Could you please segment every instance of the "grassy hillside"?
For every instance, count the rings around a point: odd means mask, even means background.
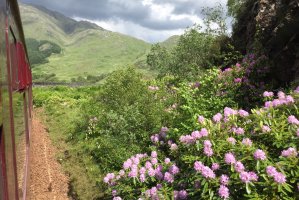
[[[48,63],[39,64],[33,67],[33,76],[41,75],[46,76],[52,73],[54,80],[69,81],[80,76],[85,78],[89,75],[97,76],[108,73],[128,65],[137,64],[140,59],[144,58],[146,53],[150,49],[150,44],[138,39],[117,33],[106,30],[94,24],[87,22],[78,22],[59,13],[48,10],[42,7],[21,4],[20,7],[25,34],[26,39],[33,38],[37,40],[44,40],[52,42],[60,46],[62,50],[60,54],[52,54],[48,59]],[[148,70],[142,70],[147,74]]]
[[[160,43],[161,46],[167,48],[167,49],[171,49],[177,45],[175,44],[177,44],[180,37],[179,35],[174,35],[170,37],[164,41]]]

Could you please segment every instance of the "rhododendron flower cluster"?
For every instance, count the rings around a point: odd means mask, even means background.
[[[278,98],[268,102],[268,106],[257,110],[253,109],[251,114],[244,110],[239,110],[225,107],[223,111],[216,114],[210,119],[196,113],[191,121],[185,124],[183,129],[162,127],[159,133],[150,136],[153,145],[149,154],[137,154],[126,160],[123,164],[123,169],[117,173],[109,173],[104,177],[104,181],[112,189],[116,188],[118,192],[113,194],[114,198],[126,193],[128,182],[131,186],[129,193],[135,191],[134,196],[144,199],[208,199],[210,194],[218,195],[218,198],[229,199],[263,198],[276,199],[283,199],[287,197],[296,199],[295,192],[298,188],[296,181],[299,177],[296,173],[299,169],[298,151],[295,147],[299,136],[298,106],[298,96],[296,93],[293,97],[282,92],[277,92]],[[274,93],[266,91],[262,94],[268,100],[274,97]],[[122,184],[126,184],[122,192],[118,191]],[[190,135],[181,134],[190,131]]]

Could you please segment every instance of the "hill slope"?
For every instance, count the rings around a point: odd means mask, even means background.
[[[147,53],[150,47],[150,44],[132,37],[106,30],[90,22],[78,22],[61,14],[39,6],[21,4],[20,8],[25,35],[26,39],[33,38],[36,40],[45,40],[56,44],[60,46],[62,50],[60,54],[52,54],[48,59],[47,63],[35,65],[32,70],[34,77],[42,80],[51,74],[52,80],[69,81],[80,76],[85,78],[89,75],[98,76],[109,73],[124,66],[133,64]]]

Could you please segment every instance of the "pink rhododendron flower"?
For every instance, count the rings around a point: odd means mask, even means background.
[[[200,132],[201,136],[204,137],[208,136],[208,134],[209,134],[207,129],[206,128],[202,128]]]
[[[243,164],[239,161],[237,161],[234,165],[235,170],[239,173],[245,170],[245,168]]]
[[[204,124],[205,118],[203,116],[199,116],[198,118],[198,122],[202,124],[203,122]]]
[[[213,163],[211,168],[212,168],[213,171],[218,170],[220,167],[221,166],[217,163]]]
[[[172,174],[168,172],[166,172],[164,176],[164,180],[169,183],[172,183],[174,180],[174,178]]]
[[[174,142],[173,144],[171,144],[170,149],[171,151],[175,151],[179,148],[178,147]]]
[[[277,172],[273,177],[275,182],[276,182],[280,184],[287,182],[286,181],[286,176],[283,174],[279,172]]]
[[[262,128],[262,132],[264,133],[272,131],[270,130],[272,129],[268,126],[263,125]]]
[[[277,93],[278,98],[281,99],[285,99],[286,97],[284,92],[280,91]]]
[[[274,96],[273,92],[264,91],[266,92],[263,93],[263,97],[273,97]]]
[[[236,161],[234,154],[233,154],[229,152],[230,153],[226,153],[225,156],[225,162],[228,164],[234,164]]]
[[[233,127],[232,129],[233,133],[234,133],[238,135],[243,135],[245,132],[243,128],[237,127]]]
[[[249,113],[247,111],[243,110],[239,110],[238,112],[241,117],[245,117],[249,116]]]
[[[197,161],[194,163],[194,169],[199,172],[201,172],[201,171],[204,166],[202,163],[203,162]]]
[[[118,196],[116,197],[114,197],[113,200],[122,200],[122,198]]]
[[[269,175],[267,176],[273,177],[277,172],[276,168],[272,166],[267,166],[266,169],[266,173]]]
[[[152,151],[151,154],[152,159],[153,158],[157,158],[157,152],[156,151]]]
[[[178,192],[178,199],[182,200],[187,199],[188,195],[187,191],[186,190],[182,190]]]
[[[266,158],[265,152],[260,149],[257,149],[254,154],[254,158],[257,160],[265,160]]]
[[[200,139],[202,136],[200,132],[196,130],[197,131],[193,131],[191,134],[192,137],[196,139]]]
[[[298,154],[297,150],[295,148],[291,147],[286,150],[283,150],[281,154],[281,156],[286,157],[296,157]]]
[[[226,186],[222,185],[220,185],[220,187],[218,191],[218,195],[222,198],[225,199],[229,198],[229,190]]]
[[[288,122],[291,124],[299,125],[299,122],[297,118],[293,115],[292,115],[288,117]]]
[[[214,179],[216,176],[213,170],[206,166],[204,166],[201,171],[201,173],[205,178],[210,179]]]
[[[164,159],[165,164],[169,164],[171,162],[169,158],[165,158],[165,161]]]
[[[216,122],[216,123],[221,121],[222,117],[223,116],[219,113],[217,113],[217,114],[213,116],[213,121]]]
[[[224,110],[224,116],[227,117],[228,117],[232,115],[236,115],[238,112],[235,110],[231,108],[227,107],[225,107]]]
[[[176,165],[172,165],[169,169],[169,172],[174,175],[178,173],[179,173],[180,170],[179,169]]]
[[[229,179],[229,177],[227,175],[223,174],[224,175],[221,175],[220,179],[220,183],[223,185],[228,185]]]
[[[235,138],[231,137],[229,137],[228,139],[227,137],[227,142],[231,143],[231,144],[235,145],[236,141]]]
[[[242,140],[242,144],[246,146],[250,146],[248,147],[252,146],[252,142],[249,138],[245,138]]]
[[[239,83],[242,82],[242,78],[235,78],[234,81],[235,83]]]
[[[272,103],[272,101],[266,101],[264,106],[265,108],[269,108],[273,106]]]
[[[254,172],[248,172],[244,171],[240,173],[240,178],[242,182],[247,183],[253,181],[257,181],[258,177],[257,176]]]

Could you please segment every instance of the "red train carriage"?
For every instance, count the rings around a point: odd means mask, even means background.
[[[0,0],[0,110],[1,114],[0,119],[0,200],[15,200],[28,198],[28,189],[29,171],[28,167],[29,161],[29,147],[30,125],[32,102],[31,96],[32,92],[32,82],[30,66],[28,60],[20,15],[17,0]]]

